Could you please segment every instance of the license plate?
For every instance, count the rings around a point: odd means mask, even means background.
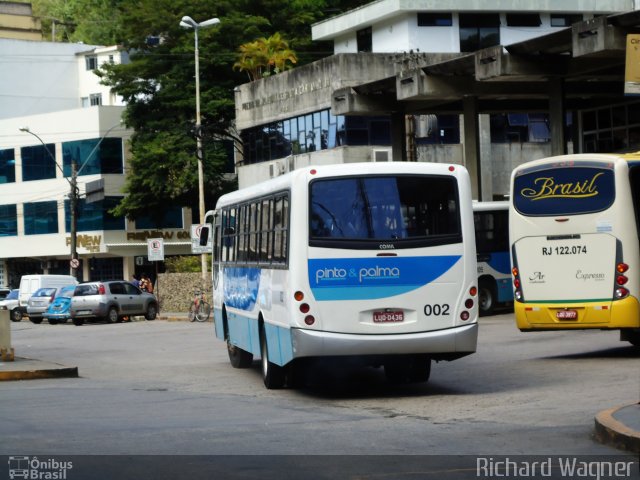
[[[560,310],[556,312],[556,318],[559,320],[576,320],[578,317],[578,312],[575,310]]]
[[[377,311],[373,313],[373,323],[395,323],[404,321],[404,311]]]

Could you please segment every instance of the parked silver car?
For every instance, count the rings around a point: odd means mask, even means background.
[[[70,315],[75,325],[83,325],[87,319],[101,319],[111,323],[116,322],[127,316],[144,315],[147,320],[154,320],[158,312],[158,302],[156,297],[152,294],[142,291],[129,282],[123,280],[121,281],[89,282],[77,284],[71,302]]]
[[[43,313],[47,310],[49,306],[64,287],[47,287],[45,288],[41,288],[35,291],[30,297],[27,303],[27,307],[26,308],[29,319],[32,323],[39,324],[43,321]]]

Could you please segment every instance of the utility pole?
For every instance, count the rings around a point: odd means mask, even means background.
[[[70,274],[76,278],[78,278],[77,273],[78,261],[77,246],[77,217],[79,194],[77,183],[77,164],[74,158],[71,164],[72,173],[71,171],[70,187],[71,189],[69,197],[70,203],[70,247],[71,251]]]

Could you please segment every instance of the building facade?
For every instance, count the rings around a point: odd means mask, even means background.
[[[313,40],[333,42],[334,55],[308,65],[239,86],[236,90],[236,118],[243,142],[243,155],[237,159],[238,180],[242,187],[308,164],[361,161],[401,160],[451,162],[466,165],[474,180],[474,198],[485,200],[505,198],[509,187],[509,175],[513,167],[527,160],[573,151],[600,151],[615,144],[606,145],[604,131],[589,140],[582,137],[583,115],[597,117],[603,100],[591,101],[591,94],[585,94],[582,101],[567,102],[566,90],[575,62],[576,78],[607,66],[617,57],[619,77],[621,46],[595,53],[587,52],[579,62],[573,60],[576,42],[589,39],[591,26],[612,28],[602,20],[636,8],[632,0],[606,2],[569,0],[539,2],[527,5],[515,0],[500,2],[498,11],[494,2],[379,0],[311,26]],[[628,99],[615,93],[606,108],[616,104],[624,111],[626,131],[617,148],[632,148],[634,135],[629,135]],[[519,68],[517,74],[483,78],[478,72],[497,65]],[[593,75],[593,85],[604,85],[605,75]],[[573,30],[586,27],[573,41]],[[581,65],[581,61],[594,63],[587,68]]]
[[[31,3],[0,1],[0,38],[28,40],[38,41],[42,40],[42,31],[40,19],[33,16]]]
[[[75,240],[80,265],[77,270],[79,280],[130,278],[135,273],[154,273],[156,265],[147,260],[148,238],[162,238],[166,255],[191,254],[190,225],[191,214],[188,209],[169,209],[160,228],[146,218],[138,218],[134,221],[115,217],[108,212],[121,200],[127,171],[128,141],[132,132],[120,124],[125,104],[100,83],[93,71],[104,62],[126,62],[129,58],[119,48],[71,44],[0,39],[0,55],[13,59],[13,63],[0,78],[0,281],[0,285],[17,286],[22,275],[37,273],[70,273],[72,234],[70,200],[75,163],[78,193],[77,226]],[[96,193],[91,194],[92,185],[100,185]]]

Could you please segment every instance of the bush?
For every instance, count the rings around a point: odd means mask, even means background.
[[[190,255],[188,256],[176,256],[165,259],[165,265],[166,273],[188,273],[201,272],[201,255]],[[210,255],[207,255],[207,265],[210,265],[211,261]]]

